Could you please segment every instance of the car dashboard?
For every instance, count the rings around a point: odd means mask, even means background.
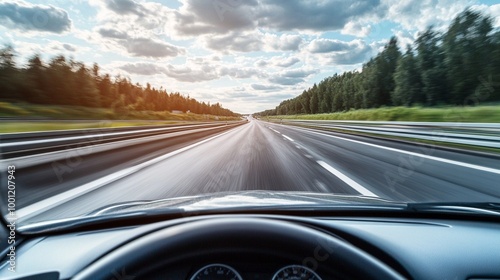
[[[436,218],[421,218],[357,216],[312,216],[249,214],[225,214],[187,217],[138,225],[114,226],[111,222],[106,229],[97,229],[26,236],[16,247],[16,272],[8,271],[8,258],[3,260],[0,270],[0,279],[217,279],[360,279],[388,279],[382,275],[395,279],[500,279],[500,223],[491,221]],[[360,265],[352,262],[358,255],[376,264]]]

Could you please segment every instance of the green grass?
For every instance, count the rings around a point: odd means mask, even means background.
[[[240,118],[230,117],[220,117],[209,115],[200,115],[191,113],[183,114],[174,114],[167,111],[162,112],[150,111],[115,111],[111,109],[70,106],[52,106],[21,103],[16,103],[0,102],[0,117],[15,119],[17,121],[0,121],[0,133],[60,130],[77,129],[100,128],[132,126],[157,125],[192,122],[223,121],[240,120]],[[36,121],[29,121],[32,119],[36,119]]]
[[[464,107],[385,107],[374,109],[367,109],[353,110],[345,112],[323,114],[295,115],[269,116],[270,119],[292,119],[315,120],[341,120],[364,121],[408,121],[431,122],[475,122],[496,123],[500,122],[500,105],[492,106]],[[267,117],[263,117],[265,120]]]
[[[134,126],[157,125],[180,123],[177,121],[129,121],[82,121],[77,122],[47,121],[38,121],[36,122],[20,121],[14,122],[6,122],[0,123],[0,133],[30,132],[37,131],[69,130],[74,129],[108,128]]]

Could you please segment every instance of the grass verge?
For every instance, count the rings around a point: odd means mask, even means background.
[[[0,123],[0,133],[61,130],[76,129],[103,128],[133,126],[156,125],[196,122],[225,121],[241,120],[237,117],[221,117],[210,115],[202,115],[190,113],[180,114],[176,114],[166,111],[161,112],[151,111],[132,111],[130,112],[122,110],[116,111],[112,109],[100,108],[93,108],[73,106],[54,106],[19,103],[0,102],[0,118],[5,118]]]
[[[430,108],[426,107],[385,107],[374,109],[363,109],[344,112],[321,114],[297,115],[285,115],[262,117],[262,119],[292,119],[315,120],[339,120],[362,121],[403,121],[426,122],[472,122],[495,123],[500,122],[500,105],[493,105],[489,106],[465,107],[434,107]]]

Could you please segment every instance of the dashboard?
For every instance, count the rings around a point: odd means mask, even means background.
[[[434,219],[394,217],[306,217],[283,215],[264,215],[226,214],[188,217],[134,226],[116,226],[112,228],[69,232],[26,237],[16,248],[16,273],[7,270],[7,259],[3,259],[0,269],[0,279],[185,279],[189,280],[218,279],[264,279],[277,280],[294,279],[460,279],[500,279],[500,226],[498,222],[451,219]]]

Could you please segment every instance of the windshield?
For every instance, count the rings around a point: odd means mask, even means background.
[[[0,101],[1,201],[3,221],[21,227],[38,223],[131,211],[197,211],[201,209],[318,207],[359,205],[372,206],[402,205],[413,203],[500,203],[500,3],[488,0],[456,1],[375,1],[173,0],[157,1],[139,0],[41,1],[9,0],[0,2]]]

